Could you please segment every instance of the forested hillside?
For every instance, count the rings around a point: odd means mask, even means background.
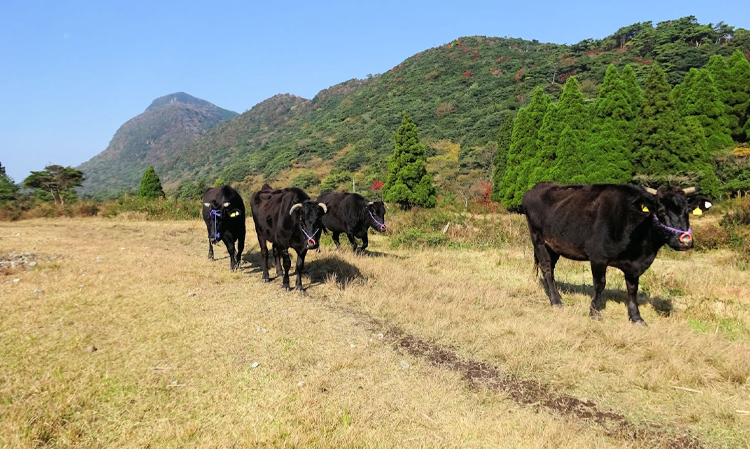
[[[561,96],[565,82],[572,76],[576,76],[583,103],[588,105],[597,98],[608,67],[613,65],[620,70],[629,64],[637,84],[643,85],[652,64],[659,63],[670,86],[681,83],[690,68],[704,67],[713,54],[728,58],[738,48],[743,54],[750,51],[750,32],[723,24],[701,25],[692,17],[655,24],[648,22],[627,26],[602,39],[588,39],[573,45],[561,45],[521,39],[476,36],[460,38],[414,55],[382,74],[345,82],[321,91],[311,100],[288,95],[278,95],[262,102],[243,114],[213,129],[189,146],[171,157],[155,161],[154,166],[169,189],[188,182],[212,183],[219,178],[250,190],[264,181],[285,183],[300,175],[315,176],[322,182],[328,177],[328,186],[355,178],[359,184],[385,177],[387,158],[394,149],[393,136],[400,123],[403,112],[408,112],[418,127],[419,136],[427,148],[428,168],[441,190],[464,196],[470,195],[480,181],[488,181],[492,173],[499,131],[504,120],[529,104],[534,90],[538,87],[554,102]]]
[[[159,163],[163,164],[205,132],[219,123],[236,116],[237,113],[220,108],[207,101],[180,92],[158,98],[141,114],[123,124],[113,137],[107,149],[79,167],[85,173],[86,179],[82,189],[84,193],[98,192],[99,196],[104,198],[124,189],[136,189],[146,167]]]

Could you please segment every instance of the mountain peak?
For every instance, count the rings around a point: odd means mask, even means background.
[[[168,105],[168,104],[179,103],[206,106],[211,105],[211,103],[183,92],[178,92],[160,97],[154,100],[153,101],[146,110],[150,110]]]

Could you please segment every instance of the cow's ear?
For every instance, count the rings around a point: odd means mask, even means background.
[[[650,198],[643,196],[633,201],[631,208],[638,213],[644,215],[649,215],[656,210],[656,203]]]
[[[706,197],[702,195],[697,195],[690,198],[689,203],[689,207],[692,213],[696,215],[701,215],[701,213],[708,210],[713,205],[710,200]]]

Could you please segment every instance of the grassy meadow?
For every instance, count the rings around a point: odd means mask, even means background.
[[[664,249],[641,281],[641,312],[649,327],[632,326],[627,320],[625,283],[619,271],[610,269],[602,322],[587,318],[593,285],[588,264],[561,260],[556,275],[566,307],[553,310],[535,273],[523,216],[462,217],[443,234],[402,233],[413,224],[414,215],[400,213],[388,218],[395,236],[371,235],[369,254],[357,255],[347,249],[335,250],[327,236],[321,250],[307,255],[304,295],[282,291],[279,278],[267,284],[261,282],[259,253],[251,219],[242,271],[231,274],[224,247],[216,247],[217,261],[208,261],[205,225],[200,221],[145,221],[141,217],[37,219],[0,223],[0,259],[19,261],[0,268],[0,447],[498,447],[521,448],[566,447],[750,447],[750,403],[750,272],[746,261],[729,249],[680,253]]]

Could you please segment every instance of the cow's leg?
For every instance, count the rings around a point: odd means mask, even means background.
[[[281,253],[278,248],[276,244],[273,245],[274,260],[276,272],[277,277],[282,277],[283,275],[282,260]]]
[[[590,317],[593,319],[601,320],[601,316],[600,311],[604,308],[605,304],[602,298],[602,292],[604,291],[606,284],[606,264],[591,261],[591,267],[594,287],[595,291],[590,306]]]
[[[243,250],[244,252],[245,236],[245,232],[241,232],[239,236],[237,244],[236,263],[236,269],[240,269],[241,264],[242,260],[241,257]]]
[[[304,262],[307,250],[306,248],[301,251],[295,250],[297,252],[296,269],[296,281],[295,286],[296,290],[300,293],[304,291],[302,285],[302,274],[304,267]]]
[[[332,232],[332,238],[335,244],[337,249],[340,248],[340,243],[339,239],[340,233],[336,232]]]
[[[214,260],[214,256],[213,247],[209,237],[209,242],[208,259],[210,260]]]
[[[557,307],[563,307],[561,296],[557,289],[554,277],[554,266],[553,259],[555,263],[560,256],[549,249],[546,245],[541,234],[532,231],[531,235],[536,261],[545,279],[548,289],[551,305]]]
[[[354,234],[350,231],[346,233],[346,235],[352,246],[352,249],[355,253],[357,249],[357,243]]]
[[[280,249],[279,251],[283,260],[283,270],[284,268],[282,288],[286,290],[290,290],[289,279],[289,271],[291,266],[291,262],[290,257],[288,252],[288,248],[286,249]]]
[[[262,278],[263,282],[269,282],[270,280],[268,270],[268,250],[266,240],[259,237],[259,245],[261,253],[261,260]]]
[[[362,237],[362,247],[359,249],[364,252],[368,246],[369,243],[368,238],[368,232],[366,231],[364,235]]]
[[[631,322],[644,326],[648,326],[647,325],[640,315],[637,300],[637,295],[639,284],[639,276],[630,276],[626,275],[625,278],[628,295],[628,306],[627,304],[629,318]]]
[[[222,236],[222,240],[226,247],[229,254],[230,264],[230,270],[233,271],[235,270],[237,265],[235,255],[236,253],[235,248],[235,244],[227,235]]]

